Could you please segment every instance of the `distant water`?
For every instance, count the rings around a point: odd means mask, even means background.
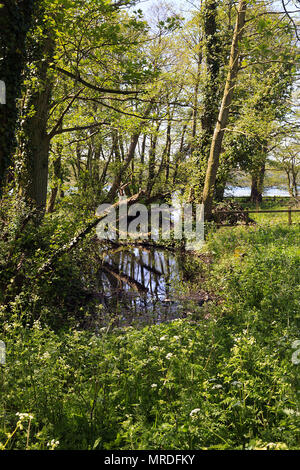
[[[251,188],[249,187],[240,187],[228,186],[224,193],[225,197],[249,197],[251,193]],[[263,196],[270,196],[289,197],[289,194],[287,190],[281,189],[275,186],[268,188],[266,188],[263,192]],[[299,189],[300,191],[300,186]]]
[[[246,187],[228,186],[225,190],[224,196],[227,197],[249,197],[251,193],[251,189],[250,187]],[[289,193],[287,190],[281,189],[275,186],[264,189],[263,196],[267,196],[274,197],[272,196],[285,197],[289,197]],[[77,187],[70,187],[67,192],[70,193],[79,191]],[[104,189],[109,190],[110,186]],[[298,188],[300,194],[300,185]]]

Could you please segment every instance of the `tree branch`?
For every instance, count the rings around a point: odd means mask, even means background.
[[[56,131],[54,134],[55,135],[59,135],[63,133],[76,131],[81,130],[94,129],[92,128],[98,127],[102,125],[111,125],[111,123],[107,122],[103,121],[105,122],[97,123],[85,126],[76,126],[68,128],[61,129]]]
[[[68,104],[63,112],[57,122],[54,126],[52,130],[49,132],[48,137],[50,141],[57,133],[56,131],[62,126],[64,116],[65,116],[71,107],[76,98],[78,97],[83,90],[84,89],[80,89],[72,98],[72,100]]]
[[[136,95],[142,92],[137,91],[129,91],[113,89],[101,87],[99,87],[90,83],[73,73],[55,65],[53,67],[59,72],[73,79],[87,87],[101,93],[109,93],[123,95]]]

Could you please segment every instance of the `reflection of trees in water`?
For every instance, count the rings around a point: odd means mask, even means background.
[[[169,301],[175,286],[182,278],[181,271],[184,263],[181,255],[177,258],[170,251],[156,251],[150,249],[123,247],[120,249],[103,251],[103,261],[98,273],[99,287],[104,294],[102,303],[107,316],[110,317],[114,316],[117,323],[130,323],[134,320],[143,320],[147,322],[157,322],[179,317],[177,302]]]

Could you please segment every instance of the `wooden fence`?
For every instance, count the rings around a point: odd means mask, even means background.
[[[243,215],[245,218],[246,225],[249,225],[250,221],[250,219],[249,214],[254,213],[260,213],[258,214],[267,213],[287,213],[288,215],[288,224],[292,226],[292,213],[296,213],[300,212],[300,209],[292,209],[290,208],[286,210],[254,210],[246,209],[238,211],[217,211],[215,214],[218,220],[218,215],[231,214]],[[234,226],[231,224],[217,224],[218,227],[225,227]]]

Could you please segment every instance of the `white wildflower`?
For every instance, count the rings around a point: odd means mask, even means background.
[[[49,352],[47,350],[42,356],[43,359],[49,359],[51,357]]]
[[[47,447],[51,448],[50,449],[50,450],[54,450],[59,444],[59,441],[54,439],[51,440],[51,441],[47,443]]]
[[[34,418],[32,414],[26,413],[22,413],[18,412],[17,411],[16,416],[18,416],[20,421],[22,421],[26,419],[32,420]]]
[[[195,417],[195,415],[199,413],[201,410],[198,408],[195,409],[190,412],[190,417]]]
[[[217,384],[212,387],[213,390],[218,389],[222,389],[222,385],[221,384]]]

